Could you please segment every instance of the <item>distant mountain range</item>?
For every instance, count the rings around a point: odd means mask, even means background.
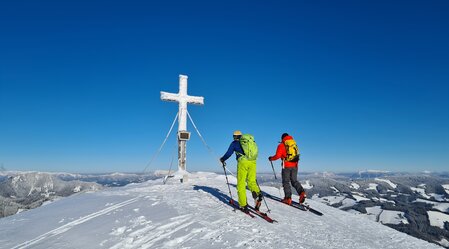
[[[418,238],[449,248],[449,173],[423,173],[419,174],[397,173],[378,171],[364,171],[352,173],[333,173],[329,172],[311,173],[300,173],[299,179],[306,190],[309,198],[348,212],[362,216]],[[35,172],[0,172],[0,217],[8,216],[27,209],[38,207],[48,201],[86,191],[95,191],[107,187],[122,186],[132,183],[141,182],[165,176],[166,172],[159,171],[144,175],[124,173],[94,174],[47,173]],[[280,176],[275,179],[273,174],[258,174],[258,181],[260,185],[271,186],[279,188],[279,196],[283,197]]]
[[[299,178],[309,197],[326,204],[367,218],[408,234],[449,248],[449,175],[445,173],[423,173],[419,174],[397,173],[378,171],[363,171],[365,172],[334,174],[336,173],[301,173]],[[281,180],[275,180],[273,174],[259,174],[259,184],[273,186],[281,188]],[[280,188],[280,193],[283,197],[283,192]]]
[[[82,174],[60,173],[28,172],[0,172],[0,217],[12,215],[22,211],[38,207],[49,201],[79,193],[89,191],[95,191],[112,186],[123,186],[133,182],[139,182],[157,178],[154,174],[147,175],[115,173],[107,174]]]

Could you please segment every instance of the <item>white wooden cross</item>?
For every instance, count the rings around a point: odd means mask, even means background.
[[[186,171],[186,141],[189,139],[181,139],[181,134],[187,133],[187,104],[191,104],[204,105],[204,97],[190,96],[187,93],[187,82],[188,76],[184,75],[179,75],[179,93],[175,94],[161,91],[161,100],[167,101],[179,102],[178,120],[178,171]]]

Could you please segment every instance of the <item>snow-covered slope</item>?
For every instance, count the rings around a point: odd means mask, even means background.
[[[190,175],[186,184],[171,178],[165,186],[161,180],[157,180],[68,197],[44,206],[12,216],[0,219],[0,248],[236,248],[381,248],[441,248],[436,245],[428,243],[369,220],[311,200],[309,204],[323,212],[325,216],[318,216],[308,212],[301,211],[267,199],[272,218],[276,219],[278,223],[271,224],[260,218],[251,218],[239,211],[233,213],[233,208],[227,204],[229,195],[224,176],[211,173],[196,173]],[[273,195],[280,195],[277,188],[262,186],[262,190]],[[237,196],[235,187],[231,187],[233,198]],[[230,177],[231,183],[235,184],[235,178]]]

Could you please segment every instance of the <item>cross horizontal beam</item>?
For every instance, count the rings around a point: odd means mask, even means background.
[[[177,102],[181,103],[183,102],[191,104],[202,105],[204,104],[204,97],[192,96],[186,95],[188,96],[182,95],[178,94],[180,93],[173,94],[175,93],[170,93],[161,91],[161,100],[166,101]]]

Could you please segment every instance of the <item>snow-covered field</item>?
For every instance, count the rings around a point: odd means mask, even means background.
[[[373,183],[369,183],[369,187],[365,190],[372,190],[377,191],[377,188],[378,184]]]
[[[339,193],[340,191],[336,188],[333,186],[331,187],[330,187],[335,193]]]
[[[325,204],[330,205],[336,204],[342,202],[342,201],[347,198],[343,196],[333,196],[315,197],[314,195],[313,200],[315,200]]]
[[[313,187],[313,185],[311,185],[309,180],[305,180],[307,181],[303,184],[302,185],[304,189],[312,189]]]
[[[352,197],[356,199],[357,202],[363,201],[367,201],[371,199],[367,198],[366,198],[364,194],[359,192],[352,192]]]
[[[430,223],[432,226],[436,226],[444,229],[444,222],[449,222],[449,215],[436,211],[427,211],[429,218]]]
[[[419,193],[421,196],[427,199],[428,199],[432,196],[427,195],[424,188],[422,186],[418,188],[412,187],[410,187],[412,191]]]
[[[354,182],[351,183],[351,188],[357,189],[356,190],[360,188],[360,185]]]
[[[324,216],[318,216],[310,212],[301,211],[271,200],[266,200],[271,210],[270,216],[279,222],[271,224],[260,218],[252,218],[239,211],[234,212],[232,207],[228,205],[229,193],[224,176],[211,173],[197,173],[189,175],[189,181],[181,184],[178,180],[170,179],[165,186],[161,179],[109,189],[97,192],[78,194],[26,212],[0,219],[0,248],[192,248],[358,248],[430,248],[441,248],[436,245],[418,239],[362,217],[326,205],[313,200],[307,200],[310,205],[324,213]],[[279,192],[276,188],[262,186],[262,190],[276,196]],[[387,213],[384,219],[394,222],[400,214]],[[374,215],[380,215],[381,209],[377,207],[369,211]],[[233,198],[237,196],[235,187],[231,186]],[[229,176],[231,183],[236,184],[235,177]],[[261,210],[267,210],[264,205]]]
[[[449,184],[446,184],[442,185],[442,186],[447,194],[449,194]]]
[[[358,201],[348,198],[344,198],[346,199],[343,199],[341,203],[342,203],[342,206],[338,207],[341,209],[354,206],[357,202]]]
[[[384,182],[388,184],[389,186],[393,188],[397,188],[397,184],[394,183],[389,180],[385,179],[375,178],[376,181]]]
[[[448,212],[449,214],[449,203],[444,203],[432,201],[427,200],[423,199],[418,199],[415,201],[419,202],[423,202],[428,203],[433,205],[433,209],[434,208],[443,212]]]
[[[367,207],[366,209],[367,213],[365,215],[370,219],[373,221],[378,221],[380,215],[382,211],[382,208],[379,206],[375,206],[371,207]]]
[[[379,222],[380,222],[384,224],[407,224],[409,223],[407,219],[406,217],[405,219],[405,213],[403,212],[387,210],[383,210],[379,216]]]
[[[376,201],[382,203],[392,203],[394,206],[395,202],[395,201],[388,200],[384,198],[382,198],[372,197],[371,200]]]

